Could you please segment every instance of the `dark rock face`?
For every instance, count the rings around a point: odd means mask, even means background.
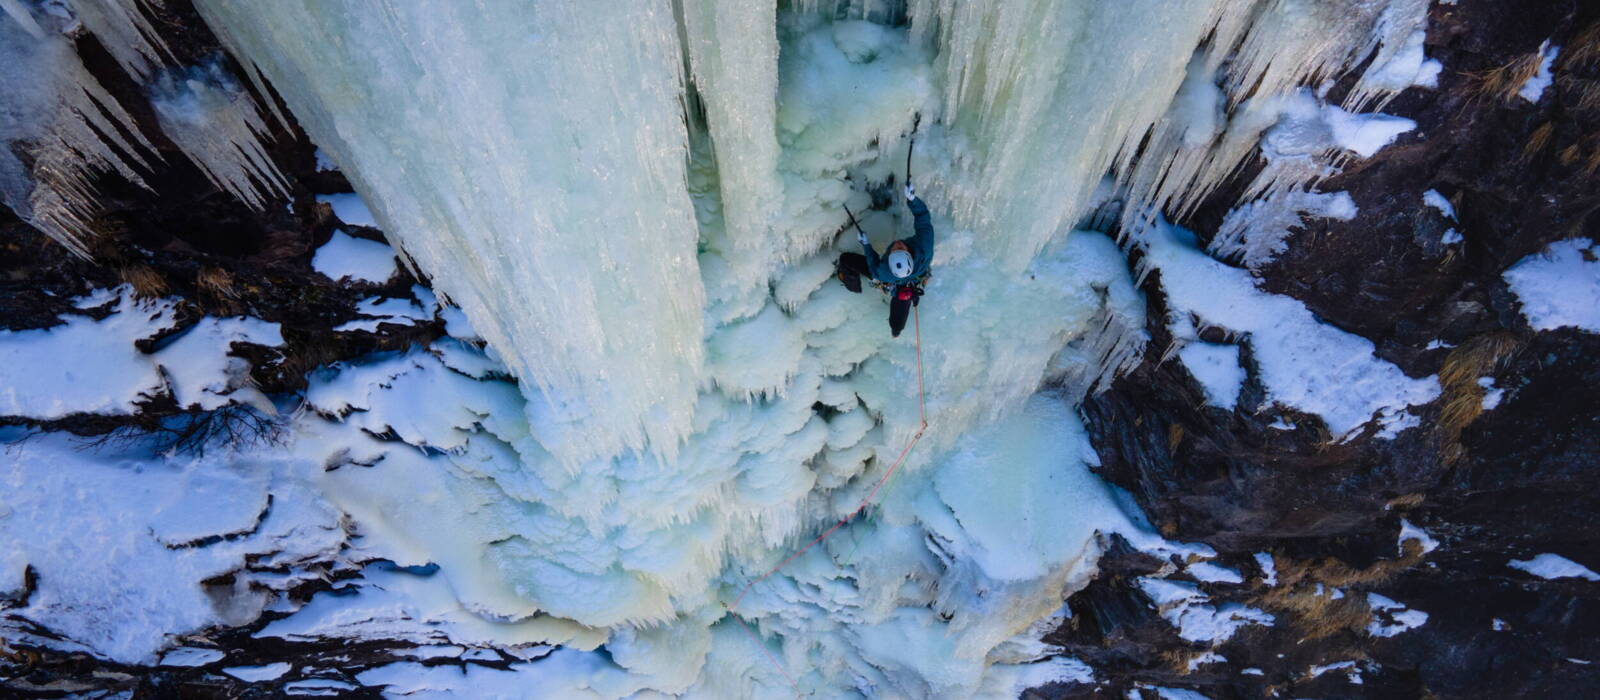
[[[1325,322],[1374,341],[1380,355],[1414,376],[1439,374],[1445,395],[1422,411],[1422,425],[1389,442],[1366,434],[1340,444],[1302,420],[1292,432],[1266,427],[1283,411],[1259,408],[1263,393],[1252,373],[1235,413],[1210,407],[1181,363],[1158,361],[1167,337],[1158,285],[1149,283],[1156,353],[1083,409],[1106,478],[1131,491],[1164,536],[1214,546],[1222,563],[1246,573],[1244,584],[1199,584],[1215,601],[1251,604],[1277,616],[1273,627],[1246,627],[1215,650],[1228,660],[1189,671],[1183,662],[1205,648],[1184,642],[1131,580],[1147,571],[1114,556],[1099,579],[1067,601],[1075,616],[1051,640],[1094,667],[1106,686],[1052,686],[1031,691],[1045,697],[1103,696],[1147,685],[1192,689],[1214,698],[1273,696],[1439,698],[1578,697],[1600,693],[1599,584],[1574,578],[1546,580],[1507,566],[1508,561],[1555,551],[1591,568],[1600,567],[1600,457],[1599,336],[1569,328],[1538,333],[1529,328],[1500,274],[1550,242],[1600,233],[1600,179],[1588,160],[1599,152],[1600,105],[1583,98],[1600,83],[1600,61],[1580,49],[1600,37],[1600,7],[1576,2],[1510,3],[1463,1],[1434,7],[1426,51],[1445,65],[1437,90],[1411,89],[1383,109],[1416,120],[1418,128],[1372,158],[1353,164],[1318,189],[1350,192],[1360,211],[1352,221],[1314,221],[1289,239],[1288,251],[1257,271],[1263,289],[1299,299]],[[1493,70],[1535,53],[1546,38],[1565,49],[1554,65],[1555,82],[1537,104],[1493,92]],[[1388,638],[1367,634],[1368,621],[1389,619],[1362,599],[1370,591],[1429,614],[1426,624]],[[1183,225],[1207,240],[1233,199],[1227,189]],[[1402,517],[1440,541],[1431,553],[1396,547]],[[1482,375],[1506,390],[1499,407],[1480,412]],[[1420,203],[1429,188],[1454,202],[1458,222]],[[1265,585],[1254,552],[1270,552],[1277,563],[1277,586]],[[1343,671],[1310,672],[1343,661],[1356,661],[1363,683],[1354,685]],[[1438,242],[1448,227],[1466,240],[1453,251]],[[1340,602],[1315,594],[1318,584],[1344,592]]]

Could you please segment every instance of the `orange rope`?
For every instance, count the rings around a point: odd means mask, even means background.
[[[830,536],[863,511],[880,489],[898,469],[913,446],[920,440],[927,428],[920,336],[920,315],[914,305],[913,311],[915,330],[920,426],[886,473],[875,484],[854,510],[814,539],[745,587],[728,609],[751,636],[763,653],[789,682],[799,696],[799,689],[796,679],[791,676],[779,660],[774,657],[753,628],[735,612],[743,598],[753,587],[761,583],[782,569],[791,562]]]

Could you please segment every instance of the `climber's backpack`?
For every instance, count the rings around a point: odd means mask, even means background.
[[[836,263],[836,275],[848,290],[854,293],[861,293],[863,288],[862,277],[869,274],[867,259],[863,254],[846,252],[841,254]]]

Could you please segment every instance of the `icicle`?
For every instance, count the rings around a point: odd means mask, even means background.
[[[71,0],[70,5],[82,23],[114,57],[126,72],[140,82],[147,80],[156,66],[173,59],[166,45],[149,21],[146,7],[160,7],[162,0]]]
[[[87,242],[96,193],[89,181],[97,171],[115,171],[138,186],[148,187],[134,167],[148,167],[140,152],[153,153],[155,148],[138,132],[133,119],[84,67],[65,33],[75,30],[75,18],[48,13],[30,13],[27,8],[7,3],[5,19],[0,19],[0,57],[8,68],[0,73],[0,92],[8,102],[0,116],[0,196],[19,216],[82,257],[89,257]],[[30,167],[19,160],[15,151],[26,152],[33,162]],[[27,16],[32,24],[18,18]]]
[[[162,129],[213,183],[256,209],[264,209],[271,194],[287,198],[289,185],[287,180],[271,160],[261,141],[268,131],[253,101],[221,66],[220,61],[215,60],[206,65],[163,72],[151,86],[151,101]]]
[[[755,269],[755,274],[764,276],[771,256],[773,219],[781,210],[782,184],[778,178],[778,144],[775,131],[776,117],[778,44],[773,19],[775,14],[774,0],[687,0],[682,4],[687,36],[686,47],[698,92],[705,105],[715,152],[726,233],[738,250],[737,262]]]

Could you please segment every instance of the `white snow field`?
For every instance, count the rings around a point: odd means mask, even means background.
[[[1144,354],[1146,313],[1122,249],[1103,233],[1073,230],[1081,214],[1110,197],[1124,200],[1122,228],[1161,277],[1172,308],[1247,337],[1268,400],[1321,417],[1341,436],[1438,395],[1436,380],[1407,378],[1363,340],[1322,324],[1298,302],[1257,291],[1248,272],[1212,259],[1161,217],[1191,207],[1249,156],[1269,161],[1250,192],[1289,209],[1242,224],[1241,239],[1269,259],[1303,215],[1350,216],[1353,202],[1311,189],[1347,159],[1367,156],[1409,128],[1403,120],[1350,111],[1431,76],[1419,42],[1428,2],[911,0],[899,27],[888,3],[726,0],[603,3],[584,0],[470,3],[197,0],[196,6],[257,82],[265,79],[360,193],[326,198],[346,225],[375,226],[436,285],[404,299],[366,299],[350,332],[441,317],[452,339],[316,369],[304,397],[279,397],[285,443],[191,458],[145,453],[87,456],[58,435],[23,442],[1,476],[30,489],[0,530],[16,547],[0,582],[17,591],[33,566],[40,582],[19,613],[68,632],[74,649],[149,664],[186,633],[276,610],[294,613],[258,633],[288,639],[376,636],[429,645],[499,645],[526,659],[507,670],[397,663],[360,676],[390,693],[618,698],[653,693],[699,697],[1015,697],[1022,688],[1094,674],[1038,640],[1061,620],[1063,598],[1087,583],[1112,532],[1153,553],[1194,557],[1193,576],[1227,582],[1240,574],[1198,562],[1214,552],[1157,538],[1124,494],[1102,482],[1074,403]],[[933,276],[915,324],[891,339],[879,294],[853,295],[830,279],[848,203],[879,249],[911,229],[902,199],[874,209],[868,186],[901,178],[916,114],[914,172],[939,234]],[[1150,577],[1143,584],[1184,639],[1214,644],[1273,617],[1253,608],[1210,605],[1194,585]],[[8,399],[7,414],[126,413],[152,385],[131,373],[92,397]],[[1184,355],[1215,405],[1231,409],[1247,376],[1238,347],[1189,344]],[[859,504],[919,428],[923,400],[929,428],[867,512],[757,585],[750,585]],[[364,575],[299,607],[277,592],[309,572],[312,559]],[[341,243],[316,265],[327,276],[374,281],[394,260]],[[1373,67],[1342,107],[1301,88],[1371,59]],[[144,330],[115,325],[133,306],[92,325],[117,362]],[[267,327],[216,321],[195,338],[271,343]],[[238,383],[184,375],[177,384],[203,408]],[[199,583],[231,570],[252,587],[220,597]],[[73,577],[74,553],[103,550],[98,575]],[[1175,316],[1166,320],[1184,343],[1199,336]],[[239,397],[269,415],[266,397]],[[211,169],[225,185],[241,170]],[[149,581],[124,574],[161,567]]]

